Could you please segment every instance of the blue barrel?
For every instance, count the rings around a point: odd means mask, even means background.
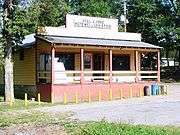
[[[153,84],[152,86],[151,84],[151,95],[158,95],[159,93],[159,86],[157,84]]]

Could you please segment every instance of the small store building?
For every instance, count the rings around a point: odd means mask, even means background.
[[[14,54],[14,73],[15,89],[20,90],[24,88],[27,92],[40,93],[42,101],[55,102],[62,102],[65,96],[69,102],[73,102],[76,97],[80,101],[96,100],[101,94],[101,100],[109,100],[109,92],[113,99],[121,97],[121,98],[140,96],[144,86],[152,82],[160,83],[160,47],[151,44],[145,43],[141,41],[141,34],[124,32],[118,32],[118,19],[113,19],[92,17],[71,15],[67,14],[66,17],[66,25],[59,27],[39,27],[39,28],[35,36],[35,42],[27,45],[22,45],[22,48]],[[144,64],[143,59],[147,59],[150,52],[154,56],[150,64]]]

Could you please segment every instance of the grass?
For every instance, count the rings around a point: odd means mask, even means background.
[[[18,110],[30,109],[35,108],[49,106],[53,106],[58,104],[53,104],[45,102],[41,102],[39,106],[39,103],[36,101],[32,101],[28,100],[28,103],[26,107],[25,105],[25,101],[20,99],[15,99],[15,100],[12,106],[10,106],[10,103],[7,103],[3,102],[3,97],[0,97],[0,112],[5,112],[9,111]]]
[[[12,113],[6,114],[0,113],[1,117],[0,118],[0,127],[8,127],[13,125],[22,124],[40,124],[42,123],[47,124],[52,122],[53,121],[52,117],[51,117],[48,115],[44,113],[32,113],[28,112],[30,113],[16,114],[18,113],[14,114]]]
[[[153,126],[135,125],[124,124],[114,123],[109,123],[105,121],[100,121],[102,122],[89,122],[85,124],[84,124],[76,129],[76,135],[180,135],[180,130],[179,128],[171,127],[163,127]]]

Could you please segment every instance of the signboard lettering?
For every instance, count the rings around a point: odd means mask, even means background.
[[[74,15],[67,14],[66,17],[66,27],[70,29],[84,29],[82,30],[88,29],[92,29],[97,30],[95,29],[100,30],[98,29],[105,30],[113,31],[117,32],[118,30],[118,20],[116,19],[103,18],[95,17],[82,16]]]

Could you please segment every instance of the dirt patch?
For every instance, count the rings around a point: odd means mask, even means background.
[[[56,124],[52,125],[28,125],[25,124],[21,125],[17,125],[9,127],[4,128],[0,128],[0,135],[67,135],[66,131],[65,131],[64,127],[63,127],[59,125],[54,125]]]

